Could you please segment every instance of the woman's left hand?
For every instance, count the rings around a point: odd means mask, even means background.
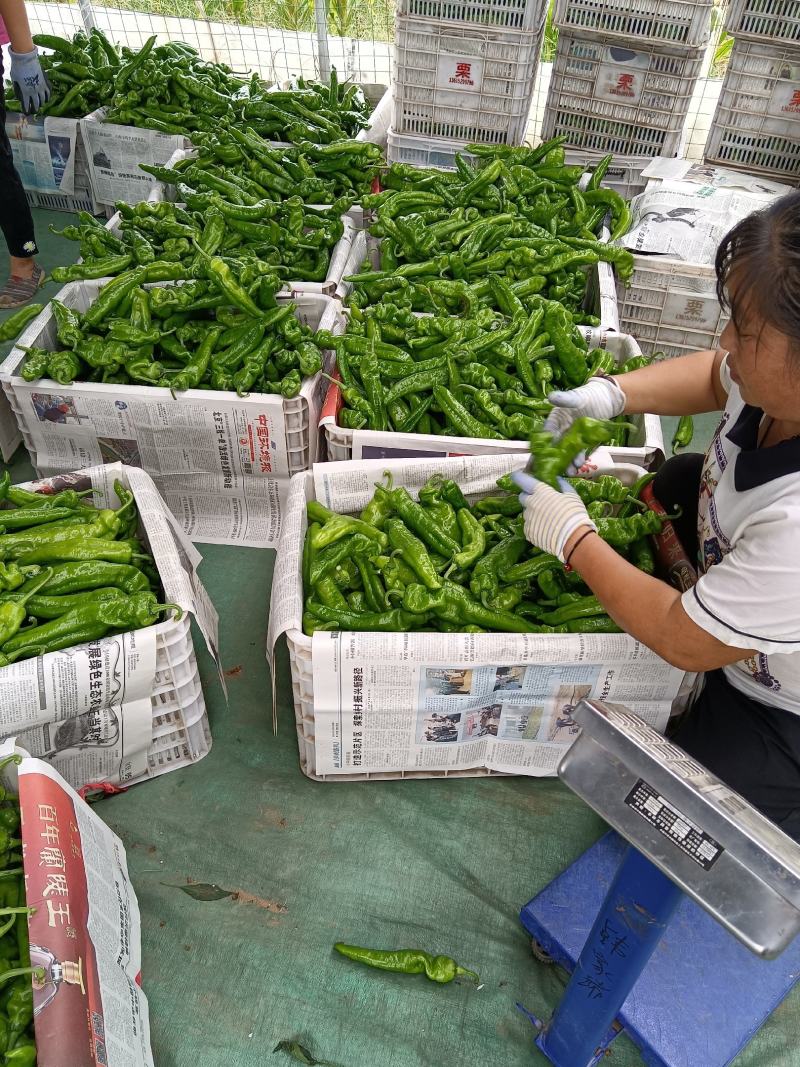
[[[564,563],[566,545],[573,532],[582,527],[596,531],[596,526],[590,517],[582,500],[565,479],[559,479],[561,493],[524,472],[519,471],[512,474],[511,478],[522,491],[519,498],[524,510],[524,531],[527,538],[534,546],[557,557]]]

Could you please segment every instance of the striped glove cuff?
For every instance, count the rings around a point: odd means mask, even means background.
[[[544,551],[556,556],[563,562],[565,545],[574,531],[582,526],[596,531],[596,526],[589,516],[585,506],[580,498],[569,486],[565,492],[558,492],[542,482],[537,482],[532,492],[524,498],[524,532],[530,542]]]

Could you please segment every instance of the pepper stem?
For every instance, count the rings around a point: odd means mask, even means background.
[[[35,979],[40,984],[46,980],[46,970],[42,967],[33,967],[31,968],[20,968],[9,970],[0,975],[0,985],[12,979],[28,975]]]

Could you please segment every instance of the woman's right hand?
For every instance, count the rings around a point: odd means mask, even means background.
[[[623,413],[626,401],[625,393],[613,377],[597,375],[591,378],[583,385],[572,390],[551,392],[547,398],[553,407],[544,424],[544,429],[553,434],[557,438],[561,437],[577,418],[586,417],[603,420],[609,420]]]

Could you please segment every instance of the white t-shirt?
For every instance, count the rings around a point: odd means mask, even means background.
[[[764,449],[756,447],[764,412],[745,403],[736,384],[730,378],[726,358],[721,365],[721,379],[728,396],[723,417],[706,454],[701,480],[698,519],[700,576],[696,585],[681,596],[684,609],[696,624],[727,645],[757,650],[758,654],[723,668],[729,683],[756,701],[800,714],[800,439],[792,439]]]

